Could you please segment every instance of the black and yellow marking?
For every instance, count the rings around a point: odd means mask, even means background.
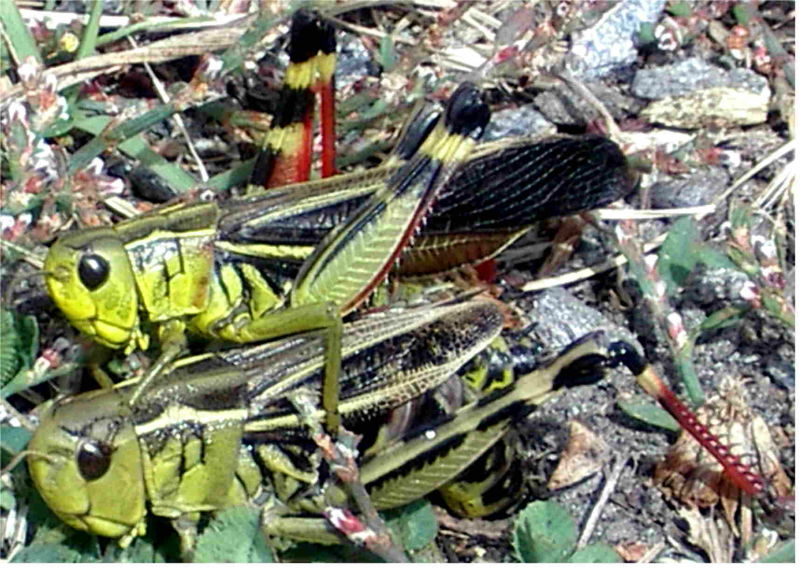
[[[313,124],[316,93],[322,97],[321,120],[323,127],[323,161],[325,165],[323,176],[332,175],[329,163],[333,158],[327,155],[335,142],[333,101],[334,97],[334,77],[336,62],[334,28],[313,12],[299,9],[294,15],[291,24],[288,51],[290,57],[272,126],[266,137],[251,175],[251,183],[269,188],[308,180],[311,168]]]
[[[522,500],[522,491],[523,487],[522,468],[518,466],[514,449],[505,436],[453,481],[440,488],[439,492],[444,502],[451,511],[461,516],[474,518],[481,517],[491,518],[498,515],[510,513]]]
[[[607,360],[607,347],[597,342],[600,336],[590,335],[572,345],[553,361],[517,379],[514,383],[459,409],[456,414],[434,428],[424,429],[411,439],[397,441],[386,448],[379,459],[373,458],[361,467],[361,477],[377,507],[391,507],[417,498],[454,480],[504,436],[514,419],[530,412],[549,398],[560,388],[588,382],[590,377],[598,379]],[[488,476],[485,485],[493,488],[495,478]],[[575,382],[571,378],[575,371],[579,376]],[[500,484],[512,482],[503,481],[501,475]]]

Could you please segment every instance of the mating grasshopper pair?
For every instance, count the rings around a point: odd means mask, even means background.
[[[431,228],[410,251],[409,271],[440,271],[459,264],[479,261],[496,253],[539,218],[598,207],[629,191],[622,154],[612,142],[560,138],[511,144],[473,155],[474,146],[490,116],[475,87],[465,85],[454,94],[443,117],[423,111],[411,121],[394,157],[380,171],[285,187],[223,203],[177,204],[108,228],[84,230],[61,238],[51,247],[45,262],[45,279],[51,296],[74,326],[103,345],[128,351],[149,346],[148,326],[156,326],[161,354],[132,398],[133,403],[185,348],[185,331],[243,344],[315,329],[326,330],[329,352],[324,390],[329,432],[336,431],[335,392],[342,318],[355,310],[382,283],[428,218]],[[305,61],[294,61],[285,100],[297,100],[298,83],[308,88],[317,83],[316,61],[322,56],[328,70],[329,40],[314,48],[304,45]],[[301,11],[293,26],[323,31],[317,22]],[[278,120],[283,144],[295,138],[296,131]],[[556,191],[568,180],[574,181],[575,195]]]
[[[411,123],[394,157],[379,171],[278,188],[225,203],[177,204],[110,228],[86,230],[61,238],[50,250],[45,266],[48,291],[73,324],[102,344],[128,351],[149,346],[148,324],[156,324],[162,353],[144,380],[52,403],[31,443],[29,463],[34,480],[50,506],[72,526],[125,541],[142,532],[146,501],[155,514],[175,519],[189,549],[198,514],[275,495],[294,513],[320,511],[325,486],[318,484],[308,434],[289,401],[303,386],[321,394],[325,426],[335,435],[341,417],[349,427],[381,425],[382,414],[426,396],[499,335],[502,319],[494,304],[483,302],[378,315],[343,326],[342,318],[355,310],[405,255],[435,262],[409,262],[411,272],[427,272],[490,257],[539,218],[597,207],[621,196],[628,188],[622,154],[607,140],[559,138],[515,143],[473,152],[490,113],[473,86],[465,85],[455,92],[443,117],[434,122],[426,112]],[[619,356],[597,336],[583,339],[554,362],[473,403],[463,402],[437,423],[421,418],[402,440],[384,440],[366,449],[361,475],[378,507],[396,506],[448,485],[504,435],[517,415],[528,410],[564,384],[595,377],[597,368]],[[185,328],[201,335],[242,343],[289,336],[276,342],[214,355],[201,364],[175,360],[184,347]],[[270,521],[267,531],[280,535],[324,534],[317,518]],[[647,377],[646,367],[627,349],[624,358],[637,376]],[[397,349],[409,333],[421,345],[416,352]],[[578,191],[570,195],[562,186],[571,180]],[[317,71],[305,70],[310,85]]]

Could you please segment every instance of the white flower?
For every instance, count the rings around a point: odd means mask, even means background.
[[[30,83],[35,79],[39,69],[39,65],[38,64],[33,56],[28,56],[20,66],[16,69],[22,83]]]
[[[10,103],[8,108],[9,118],[11,122],[20,122],[27,126],[28,124],[28,117],[27,110],[26,106],[22,103],[18,101],[14,101]]]
[[[743,285],[739,293],[739,296],[746,301],[751,302],[757,299],[759,295],[758,292],[758,288],[754,282],[747,280]]]

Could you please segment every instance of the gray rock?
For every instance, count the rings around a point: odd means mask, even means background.
[[[597,110],[582,96],[577,95],[572,89],[564,85],[559,85],[551,89],[538,94],[534,99],[534,103],[548,120],[557,124],[584,125],[600,116]],[[616,120],[621,120],[641,108],[633,98],[622,95],[618,89],[611,88],[600,82],[585,83],[587,88],[600,100]]]
[[[746,274],[737,269],[719,268],[712,268],[693,272],[684,284],[685,289],[682,296],[684,300],[705,307],[711,306],[718,302],[733,303],[743,303],[741,292],[750,280]]]
[[[726,189],[730,181],[730,177],[723,168],[710,166],[705,168],[696,170],[683,177],[670,179],[654,183],[650,191],[652,206],[656,208],[689,207],[711,203],[714,198]]]
[[[584,79],[596,79],[606,76],[616,68],[633,63],[638,56],[633,39],[643,23],[656,23],[665,5],[665,0],[624,0],[612,6],[594,26],[575,35],[572,48],[566,58],[566,66],[576,77]]]
[[[765,373],[774,380],[788,389],[794,390],[795,386],[795,377],[796,371],[794,365],[790,363],[791,359],[782,358],[776,355],[772,355],[766,364]]]
[[[487,142],[506,137],[527,137],[555,133],[556,129],[548,120],[531,105],[526,105],[516,108],[503,110],[493,113],[491,120],[484,135],[483,140]]]
[[[700,90],[716,87],[729,87],[749,90],[756,94],[762,94],[769,91],[768,82],[765,78],[748,69],[738,68],[727,70],[718,67],[698,58],[690,58],[672,65],[638,70],[634,78],[632,86],[632,93],[638,97],[654,100],[662,99],[671,96],[681,96]]]
[[[559,351],[586,334],[598,330],[604,330],[611,338],[624,340],[638,346],[636,338],[629,330],[612,322],[596,309],[587,305],[563,288],[552,288],[544,291],[535,297],[528,315],[535,324],[535,335],[548,349]]]

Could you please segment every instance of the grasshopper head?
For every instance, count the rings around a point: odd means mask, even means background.
[[[141,453],[128,408],[119,394],[113,391],[97,391],[69,399],[69,405],[59,400],[45,409],[39,426],[29,444],[28,467],[35,485],[49,507],[67,524],[77,529],[126,541],[143,532],[146,493]]]
[[[46,284],[51,297],[74,326],[100,343],[115,349],[133,349],[138,329],[138,298],[133,270],[121,240],[111,229],[96,229],[72,234],[60,239],[50,248],[44,264]]]

